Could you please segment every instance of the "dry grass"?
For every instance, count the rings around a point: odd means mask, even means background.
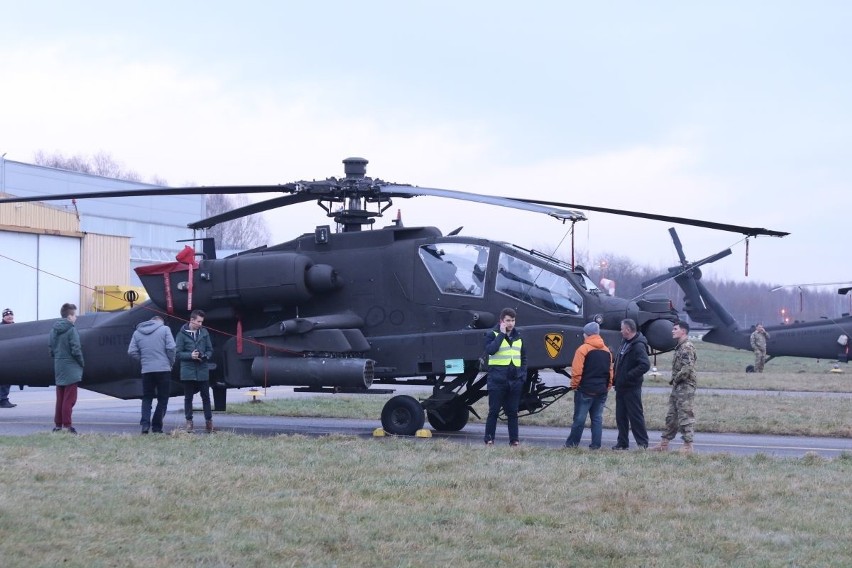
[[[754,364],[753,352],[740,350],[695,340],[694,344],[698,354],[698,367],[701,372],[724,373],[733,373],[746,379],[745,367]],[[762,378],[778,374],[803,374],[815,377],[825,376],[834,367],[835,361],[793,357],[779,357],[772,360],[766,364],[764,375],[747,374],[749,378],[758,383]],[[671,368],[671,352],[656,357],[656,365],[663,372]],[[847,376],[852,375],[852,366],[845,364],[840,364],[840,368],[846,372]],[[851,377],[846,379],[847,386],[852,381]]]
[[[232,435],[144,437],[82,435],[77,437],[44,434],[0,439],[0,472],[8,487],[0,506],[3,566],[509,566],[625,566],[744,565],[849,566],[852,562],[850,514],[852,455],[829,461],[813,457],[796,460],[705,455],[688,457],[631,452],[613,454],[526,447],[522,449],[472,447],[436,440],[277,437],[264,439]]]
[[[716,394],[699,391],[696,396],[695,409],[697,421],[695,431],[738,433],[843,437],[852,436],[852,402],[849,398],[813,397],[791,397],[768,393],[764,395],[740,395]],[[376,419],[390,395],[362,395],[356,396],[326,395],[314,398],[270,400],[258,405],[248,403],[229,405],[229,412],[240,414]],[[569,428],[573,411],[573,397],[569,394],[541,413],[522,418],[521,424]],[[663,429],[669,394],[647,393],[643,396],[647,428],[655,430]],[[613,392],[608,399],[604,415],[604,427],[615,428],[615,396]],[[483,399],[473,406],[481,417],[487,415],[487,401]],[[479,420],[471,416],[471,423]],[[428,396],[425,392],[421,398]]]
[[[339,566],[743,566],[852,566],[852,518],[847,511],[852,495],[852,454],[828,461],[812,455],[796,460],[704,454],[687,457],[649,453],[468,446],[440,440],[282,437],[261,438],[220,433],[214,436],[177,434],[170,436],[39,435],[0,438],[0,478],[7,482],[0,508],[0,561],[4,567]],[[699,431],[852,436],[852,406],[848,398],[722,395],[699,391],[696,403]],[[377,418],[387,396],[334,397],[233,405],[239,412]],[[780,370],[760,376],[724,372],[703,374],[702,386],[715,379],[723,389],[741,380],[779,388],[809,377],[820,390],[847,391],[845,376],[819,376]],[[570,396],[546,411],[523,422],[568,427]],[[644,394],[649,428],[661,427],[667,394]],[[613,426],[613,397],[605,414],[606,426]]]

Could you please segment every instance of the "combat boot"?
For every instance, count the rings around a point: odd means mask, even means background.
[[[679,453],[682,454],[692,454],[694,450],[693,449],[693,443],[691,442],[684,442],[682,447],[679,449]]]
[[[213,425],[213,421],[211,420],[206,420],[205,425],[206,431],[211,434],[214,430]]]
[[[664,452],[669,450],[669,440],[664,438],[658,443],[658,444],[650,448],[649,447],[650,451]]]
[[[185,428],[186,432],[191,433],[192,433],[194,429],[193,420],[187,420],[186,423]]]

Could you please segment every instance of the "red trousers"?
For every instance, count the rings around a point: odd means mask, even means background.
[[[54,423],[56,427],[63,427],[68,428],[72,426],[72,410],[77,400],[78,383],[74,383],[66,386],[56,386],[56,399]]]

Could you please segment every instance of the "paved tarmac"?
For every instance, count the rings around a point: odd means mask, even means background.
[[[852,452],[852,439],[784,436],[697,433],[694,447],[698,453],[714,453],[721,452],[739,455],[764,454],[779,457],[801,457],[811,452],[827,458],[837,457],[843,452]],[[374,429],[381,426],[378,415],[375,420],[250,416],[215,413],[214,420],[217,429],[239,434],[262,436],[299,434],[316,436],[334,434],[371,438]],[[136,400],[125,401],[80,389],[74,413],[74,425],[81,434],[139,434],[140,401]],[[19,406],[9,409],[0,409],[0,435],[25,435],[48,432],[52,429],[55,396],[53,387],[41,388],[13,389],[10,399]],[[522,443],[561,449],[568,432],[566,428],[527,426],[521,425]],[[460,432],[445,433],[433,432],[434,439],[447,439],[476,446],[482,443],[484,424],[472,423]],[[182,397],[174,397],[170,401],[165,423],[167,431],[181,428],[184,423]],[[319,396],[339,396],[296,393],[289,387],[274,387],[266,390],[264,398]],[[247,390],[229,390],[229,403],[248,400]],[[609,448],[615,444],[616,430],[604,429],[603,448]],[[498,444],[507,443],[505,424],[498,424]],[[396,387],[397,393],[424,392],[424,387]],[[778,396],[776,392],[752,391],[757,395]],[[652,443],[659,440],[659,432],[649,432]],[[590,433],[586,428],[582,445],[588,445]],[[674,442],[672,447],[677,448],[680,443]],[[198,419],[201,411],[195,411]]]

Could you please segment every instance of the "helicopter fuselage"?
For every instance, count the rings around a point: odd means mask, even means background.
[[[372,382],[403,382],[419,378],[459,374],[474,365],[482,354],[485,340],[503,307],[514,308],[526,344],[529,369],[569,368],[575,349],[583,343],[582,325],[597,320],[608,345],[618,346],[620,321],[627,316],[636,320],[656,350],[671,349],[671,323],[677,318],[666,299],[632,301],[606,295],[580,270],[542,254],[504,243],[470,237],[444,236],[435,228],[390,227],[371,231],[336,233],[318,230],[277,246],[256,249],[221,259],[202,259],[192,266],[177,262],[139,268],[138,273],[152,301],[123,313],[82,315],[77,322],[87,360],[82,387],[125,398],[140,396],[138,367],[125,353],[135,325],[159,313],[175,333],[195,309],[204,310],[215,348],[214,380],[228,388],[283,384],[299,386],[369,387]],[[14,384],[52,384],[52,365],[45,346],[51,322],[16,323],[14,337],[0,341],[0,353],[9,350],[0,377]]]

